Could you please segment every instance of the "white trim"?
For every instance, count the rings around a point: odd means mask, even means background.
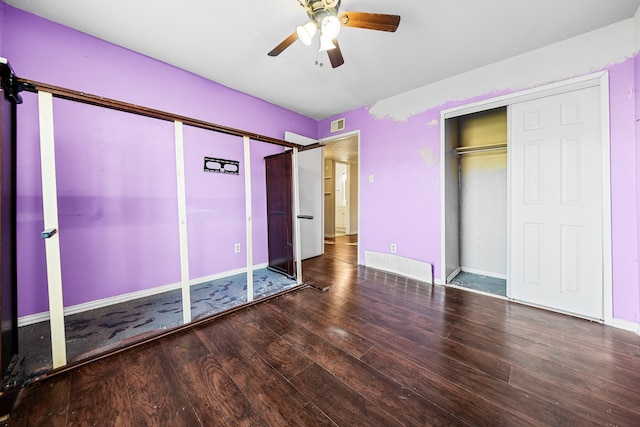
[[[507,250],[506,263],[507,261],[506,270],[506,294],[507,296],[511,295],[512,289],[511,275],[512,249],[511,236],[510,231],[512,228],[512,183],[510,178],[513,172],[512,150],[508,150],[507,153],[507,231]],[[507,146],[510,147],[513,141],[512,132],[512,127],[508,125],[512,122],[512,107],[510,104],[507,108]]]
[[[610,182],[611,176],[611,162],[610,158],[611,152],[610,129],[610,98],[609,75],[608,70],[601,74],[599,79],[600,87],[601,128],[602,148],[602,225],[603,229],[602,242],[603,264],[603,319],[605,324],[610,325],[613,323],[613,285],[612,250],[612,229],[611,206],[611,186]]]
[[[294,249],[295,271],[298,285],[302,284],[302,271],[301,248],[301,241],[299,221],[298,216],[300,213],[299,186],[298,150],[295,146],[292,151],[292,185],[293,207],[293,235]]]
[[[611,326],[620,329],[632,332],[637,334],[640,335],[640,323],[637,323],[620,319],[613,319],[611,323]]]
[[[506,280],[507,279],[507,275],[506,274],[491,272],[486,271],[472,268],[468,268],[461,265],[460,270],[460,271],[478,275],[486,276],[494,278],[502,279]]]
[[[183,323],[187,323],[191,322],[191,303],[189,281],[189,266],[188,243],[187,215],[186,202],[186,188],[185,179],[183,123],[175,120],[175,138],[176,160],[177,196],[178,210],[180,262],[183,317]]]
[[[170,284],[101,299],[64,308],[64,316],[67,316],[97,309],[137,299],[155,295],[174,290],[181,289],[183,283],[179,282],[175,282]],[[238,269],[192,279],[188,282],[190,287],[196,286],[207,282],[224,278],[239,274],[247,273],[245,268]],[[18,327],[25,326],[49,320],[50,313],[48,311],[20,317],[18,320]],[[264,263],[253,266],[253,270],[263,269],[267,267],[268,263]]]
[[[449,287],[465,291],[471,292],[490,297],[503,300],[510,301],[511,301],[508,297],[480,290],[462,286],[454,284],[447,284],[446,287]]]
[[[462,270],[459,266],[458,268],[454,269],[452,273],[446,278],[446,282],[448,283],[456,277]],[[436,282],[442,283],[442,279],[440,278],[436,280],[438,281]]]
[[[446,228],[446,205],[445,201],[446,195],[446,187],[445,183],[446,179],[447,162],[446,153],[446,128],[445,124],[447,118],[445,114],[445,110],[441,110],[440,114],[440,197],[440,241],[441,245],[440,252],[441,257],[440,262],[440,272],[438,280],[445,286],[454,277],[447,277],[446,256],[446,243],[447,239]],[[459,273],[459,268],[457,269]]]
[[[440,111],[441,209],[441,266],[440,281],[446,270],[446,253],[445,249],[446,229],[444,219],[446,215],[443,199],[445,192],[446,164],[445,149],[445,120],[464,115],[495,108],[502,107],[530,100],[595,86],[599,86],[601,91],[602,146],[603,184],[602,216],[603,226],[603,315],[605,324],[610,325],[614,322],[613,315],[613,294],[612,271],[611,238],[611,205],[610,182],[610,148],[609,75],[607,70],[534,88],[476,102]],[[510,296],[510,285],[508,277],[507,291]],[[510,256],[510,247],[507,254]]]
[[[247,301],[252,302],[254,298],[253,273],[253,257],[252,210],[252,202],[251,170],[250,166],[251,162],[250,149],[250,138],[246,136],[243,137],[244,147],[244,158],[245,198],[246,226],[246,255],[247,267],[246,271],[247,279]]]
[[[56,234],[45,240],[46,264],[51,327],[51,344],[53,367],[54,369],[65,365],[67,361],[66,356],[66,339],[65,335],[60,246],[59,241],[56,172],[54,127],[53,114],[53,97],[51,93],[39,91],[38,96],[40,139],[40,151],[42,182],[43,216],[45,230],[50,229],[57,230]]]
[[[362,211],[361,196],[361,190],[363,183],[363,172],[361,160],[361,133],[359,129],[347,132],[320,139],[319,142],[325,144],[328,142],[353,136],[357,136],[358,144],[358,239],[357,262],[358,265],[364,265],[361,255],[362,251],[360,250],[364,247],[361,243],[365,241],[361,226]],[[324,228],[324,220],[323,223],[323,236],[326,236]],[[324,182],[321,186],[324,192]],[[324,175],[324,164],[322,169]],[[331,237],[335,237],[335,235]]]

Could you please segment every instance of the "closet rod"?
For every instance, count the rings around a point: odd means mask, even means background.
[[[69,89],[27,79],[21,78],[17,78],[16,80],[22,90],[33,92],[43,91],[51,93],[55,97],[119,111],[125,112],[172,122],[179,121],[186,125],[230,135],[242,137],[247,137],[253,140],[294,148],[300,148],[300,145],[275,138],[225,126],[205,121],[137,105]]]
[[[471,153],[474,153],[490,151],[503,150],[507,149],[507,143],[501,143],[499,144],[492,144],[475,146],[459,147],[454,149],[455,154],[460,155]]]

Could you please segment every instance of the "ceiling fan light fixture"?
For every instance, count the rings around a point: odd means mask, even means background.
[[[297,26],[295,31],[288,36],[267,54],[272,58],[279,55],[297,40],[306,45],[311,45],[316,33],[320,32],[318,43],[320,52],[327,52],[332,68],[336,68],[344,64],[344,60],[338,40],[338,36],[342,26],[348,27],[390,32],[396,32],[401,16],[385,14],[361,12],[340,12],[341,0],[297,0],[305,10],[309,20],[306,24]]]
[[[326,37],[330,39],[333,39],[337,37],[340,31],[341,26],[340,21],[335,15],[328,15],[323,18],[320,25],[321,31],[322,36]]]
[[[320,37],[320,47],[319,52],[329,51],[327,50],[335,49],[336,47],[331,38],[329,38],[321,34]]]
[[[298,37],[303,44],[310,46],[313,38],[317,31],[317,25],[313,22],[309,21],[303,25],[298,26],[296,30]]]

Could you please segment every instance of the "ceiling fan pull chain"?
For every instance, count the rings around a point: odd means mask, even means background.
[[[322,56],[320,50],[316,50],[316,56],[315,65],[321,68],[325,65],[324,64],[322,60]],[[318,38],[318,48],[320,45],[320,41]]]

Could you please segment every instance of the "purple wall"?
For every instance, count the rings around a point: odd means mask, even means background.
[[[54,105],[57,176],[64,300],[65,307],[112,296],[179,282],[177,190],[173,123],[131,115],[56,99]],[[282,139],[286,130],[315,138],[318,124],[313,120],[159,62],[2,4],[1,9],[4,16],[0,55],[9,58],[14,69],[22,77],[167,111]],[[246,251],[243,144],[241,138],[185,127],[185,167],[191,277],[202,277],[246,266]],[[18,201],[19,317],[48,310],[44,247],[39,235],[43,227],[42,212],[37,100],[34,94],[23,93],[25,101],[19,110]],[[265,221],[266,211],[263,157],[282,150],[279,146],[251,141],[254,235],[254,263],[267,262]],[[203,172],[203,156],[240,160],[241,176]],[[240,243],[243,250],[239,255],[233,252],[234,243]]]
[[[640,147],[640,52],[635,58],[635,68],[634,72],[635,78],[635,89],[633,93],[635,94],[635,132],[636,162],[636,188],[640,188],[640,150],[636,147]],[[637,322],[635,323],[640,323],[640,283],[636,290],[637,302],[637,308],[634,316],[628,317],[628,319]],[[636,212],[640,212],[640,197],[636,197],[637,206],[636,207]],[[640,254],[640,237],[639,235],[637,252]],[[639,279],[636,283],[640,282],[640,272],[638,274]],[[635,259],[636,265],[638,258]],[[636,218],[636,225],[638,221]]]
[[[365,250],[387,253],[390,242],[397,243],[398,255],[432,263],[437,277],[441,276],[440,235],[440,111],[504,94],[502,91],[462,101],[450,102],[412,117],[407,122],[399,122],[388,119],[375,119],[365,107],[318,122],[318,138],[330,137],[330,121],[344,116],[348,127],[345,132],[361,130],[361,161],[360,165],[361,201],[360,255],[363,260]],[[610,68],[611,150],[611,173],[614,318],[635,322],[640,322],[640,288],[638,282],[639,275],[637,262],[639,249],[637,222],[640,205],[636,203],[637,191],[636,146],[638,142],[636,112],[640,97],[637,87],[640,73],[640,59],[636,57]],[[374,184],[367,183],[369,174],[374,174]]]
[[[635,107],[637,92],[634,97],[634,77],[637,72],[633,58],[609,68],[610,78],[610,98],[611,166],[612,229],[613,289],[614,317],[638,323],[640,319],[638,268],[638,224],[636,168]]]
[[[65,305],[73,305],[103,297],[175,282],[179,279],[175,170],[172,124],[55,101],[55,118]],[[24,77],[281,138],[286,130],[313,137],[328,138],[330,119],[317,122],[153,60],[2,4],[0,11],[0,56],[8,57],[17,73]],[[374,119],[364,107],[339,116],[347,118],[348,131],[361,130],[361,211],[360,250],[387,252],[391,240],[398,245],[398,255],[434,263],[436,277],[440,276],[440,110],[503,94],[494,93],[433,108],[402,122]],[[209,156],[243,160],[240,139],[185,127],[185,151],[191,276],[198,277],[245,266],[245,247],[243,178],[202,172],[202,157]],[[640,323],[640,297],[638,255],[640,251],[637,222],[640,205],[637,195],[640,134],[640,57],[610,67],[612,238],[615,318]],[[27,94],[19,112],[19,316],[47,311],[43,244],[39,238],[42,222],[36,96]],[[252,172],[255,263],[266,261],[265,197],[263,157],[280,148],[252,141]],[[242,243],[242,254],[233,254],[233,243]],[[375,184],[368,184],[368,174],[374,174]]]

